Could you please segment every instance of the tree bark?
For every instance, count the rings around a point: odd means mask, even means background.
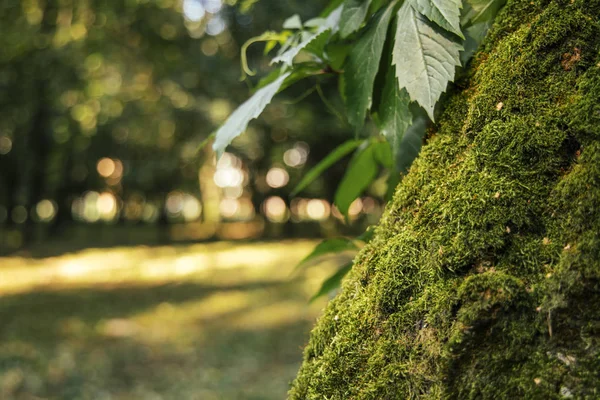
[[[328,306],[313,331],[304,354],[304,362],[289,394],[291,399],[394,399],[427,398],[517,399],[600,398],[600,120],[600,0],[509,0],[470,69],[465,90],[452,95],[440,124],[390,202],[372,241],[361,251],[340,293]]]

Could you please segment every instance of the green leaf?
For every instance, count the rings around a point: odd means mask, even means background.
[[[339,288],[344,277],[349,273],[353,266],[353,262],[349,262],[341,267],[338,271],[324,282],[317,293],[311,297],[310,302],[312,302],[318,298],[328,294],[333,290]]]
[[[344,70],[344,76],[346,83],[345,92],[348,119],[351,125],[358,130],[363,126],[367,110],[371,107],[373,99],[373,89],[379,66],[389,24],[392,14],[396,2],[392,2],[388,7],[375,18],[365,34],[361,37],[353,47],[348,57]]]
[[[400,88],[406,88],[412,101],[416,101],[425,109],[432,120],[434,119],[434,107],[440,96],[446,89],[448,82],[454,79],[456,66],[460,65],[459,53],[463,46],[448,38],[440,28],[430,22],[410,5],[407,0],[399,10],[397,16],[398,20],[393,53],[393,63],[396,67],[396,73]]]
[[[336,253],[340,253],[349,250],[359,250],[355,243],[351,240],[346,238],[335,238],[333,239],[327,239],[318,244],[311,253],[307,256],[295,267],[293,272],[295,272],[302,266],[308,262],[316,259],[324,255]]]
[[[368,226],[364,232],[355,239],[359,240],[365,243],[369,243],[372,239],[374,237],[375,231],[375,225],[370,225],[372,226]]]
[[[507,0],[466,0],[465,5],[461,19],[461,25],[467,27],[479,23],[493,21],[498,12],[505,4]]]
[[[300,15],[295,14],[284,21],[283,26],[284,29],[302,29],[302,22],[299,16]]]
[[[292,34],[282,43],[280,48],[278,49],[277,54],[279,56],[284,53],[293,46],[297,45],[299,40],[300,35],[301,34],[297,33],[296,34]]]
[[[415,9],[426,17],[431,21],[437,24],[441,27],[455,34],[464,39],[460,26],[460,12],[462,5],[462,0],[412,0],[412,4]]]
[[[302,63],[296,64],[289,77],[285,81],[282,86],[281,90],[282,90],[301,80],[312,76],[321,75],[324,73],[322,65],[312,62],[306,62]]]
[[[361,25],[364,21],[372,0],[345,0],[341,17],[340,26],[340,37],[345,38],[360,28]]]
[[[344,0],[331,0],[319,15],[320,17],[324,18],[329,15],[335,10],[339,7],[343,5]]]
[[[378,113],[381,132],[389,143],[391,147],[394,160],[397,160],[403,137],[412,123],[412,115],[409,108],[410,98],[405,88],[400,90],[393,68],[388,68]]]
[[[394,164],[392,152],[390,145],[387,141],[381,141],[374,144],[374,156],[376,160],[382,167],[387,168],[393,168]]]
[[[384,198],[386,202],[388,202],[392,200],[395,193],[396,188],[400,182],[402,178],[402,175],[397,171],[392,171],[389,176],[387,180],[387,186],[386,193]]]
[[[335,34],[339,28],[339,24],[342,8],[341,6],[336,9],[326,18],[324,22],[314,33],[310,34],[299,43],[275,58],[271,62],[271,64],[282,62],[285,65],[292,66],[294,59],[298,53],[309,45],[314,40],[321,35],[326,33]]]
[[[263,53],[263,55],[267,55],[270,51],[272,51],[279,42],[274,40],[270,40],[266,42],[265,47]]]
[[[421,109],[412,110],[414,116],[413,123],[406,131],[399,144],[398,150],[396,154],[396,167],[398,172],[405,174],[418,155],[422,146],[423,140],[425,136],[427,127],[429,123],[429,119],[425,112]]]
[[[309,20],[304,23],[304,27],[309,28],[317,28],[324,24],[326,21],[326,19],[324,18],[314,18]]]
[[[377,176],[379,171],[379,166],[375,156],[375,149],[379,142],[367,141],[355,153],[342,180],[338,186],[334,198],[334,202],[341,213],[347,216],[349,207],[353,201],[361,195],[374,180]]]
[[[253,119],[257,118],[271,101],[274,96],[291,73],[285,73],[271,83],[257,91],[253,96],[236,109],[223,125],[216,132],[213,148],[217,154],[217,159],[221,157],[227,146],[235,138],[245,131],[249,122]]]
[[[256,3],[258,3],[259,0],[243,0],[241,3],[240,10],[242,14],[245,14],[249,12]]]
[[[327,46],[327,60],[329,61],[329,65],[335,70],[340,70],[345,62],[352,47],[348,44],[336,43],[332,43]]]
[[[465,29],[466,40],[464,42],[464,50],[460,56],[462,65],[465,66],[475,53],[478,49],[483,41],[492,24],[492,20],[487,22],[483,22],[472,25]]]
[[[399,141],[394,155],[395,163],[395,171],[391,173],[387,181],[388,186],[385,198],[386,201],[391,201],[395,192],[396,188],[420,152],[427,127],[430,121],[424,110],[412,104],[410,113],[414,115],[413,122],[406,130],[404,134]]]
[[[298,185],[293,190],[290,195],[295,196],[304,189],[325,171],[338,161],[359,147],[365,140],[350,140],[345,142],[336,148],[307,173],[304,176]]]
[[[304,50],[317,56],[319,60],[325,60],[325,48],[329,42],[331,34],[329,32],[325,32],[325,33],[318,36],[307,45]]]
[[[265,76],[259,80],[259,81],[255,87],[253,89],[253,93],[273,82],[282,75],[283,71],[283,68],[277,68],[279,69],[274,69]]]

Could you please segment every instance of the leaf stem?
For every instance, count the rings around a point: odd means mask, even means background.
[[[321,87],[320,84],[317,84],[316,89],[322,101],[330,112],[344,123],[346,122],[342,115],[331,103],[326,97],[323,92]]]

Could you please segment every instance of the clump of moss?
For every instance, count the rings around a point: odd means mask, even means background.
[[[600,398],[600,0],[550,1],[509,0],[483,49],[471,67],[469,88],[452,96],[437,133],[429,141],[390,203],[372,242],[364,248],[338,296],[328,306],[313,331],[305,352],[305,360],[289,394],[294,399],[515,398]]]

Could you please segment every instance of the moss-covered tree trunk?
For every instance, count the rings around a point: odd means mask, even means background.
[[[452,95],[443,118],[389,205],[372,242],[363,249],[341,292],[328,306],[311,335],[302,366],[290,392],[291,399],[353,399],[468,398],[511,399],[600,398],[600,0],[509,0],[474,64],[463,90]]]

